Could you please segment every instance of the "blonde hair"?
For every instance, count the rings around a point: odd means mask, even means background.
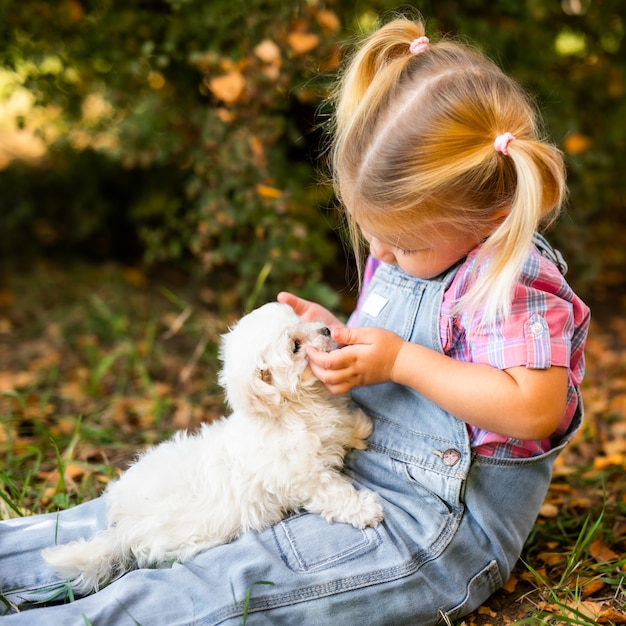
[[[555,217],[566,193],[564,164],[560,150],[540,138],[536,112],[521,87],[473,47],[451,41],[430,42],[428,49],[414,56],[408,49],[412,41],[426,34],[423,22],[398,17],[366,37],[343,71],[335,95],[336,104],[331,158],[336,191],[346,210],[351,238],[359,269],[362,261],[362,228],[379,236],[432,233],[440,226],[484,238],[476,266],[489,259],[484,273],[474,275],[470,289],[456,307],[474,314],[480,306],[484,309],[483,322],[489,324],[510,313],[512,292],[537,229]],[[494,150],[494,139],[507,131],[516,137],[508,146],[508,156]]]

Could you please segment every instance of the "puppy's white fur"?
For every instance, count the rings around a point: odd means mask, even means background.
[[[170,560],[185,560],[204,549],[227,542],[246,531],[259,531],[283,519],[290,512],[305,509],[320,515],[330,522],[346,522],[358,528],[377,525],[382,519],[382,509],[373,491],[357,490],[340,471],[348,448],[364,449],[373,424],[363,412],[349,405],[349,398],[331,395],[313,375],[306,361],[305,347],[309,344],[327,352],[336,347],[322,324],[302,322],[289,306],[271,302],[244,317],[222,339],[220,354],[223,364],[219,379],[233,412],[230,416],[202,426],[198,434],[181,433],[144,453],[119,479],[109,484],[104,494],[108,516],[108,527],[87,541],[80,540],[42,551],[45,561],[81,593],[97,590],[133,567],[147,567]]]

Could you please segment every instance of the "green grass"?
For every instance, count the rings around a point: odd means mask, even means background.
[[[74,269],[72,276],[44,268],[35,276],[15,277],[7,294],[14,305],[0,315],[0,325],[8,342],[12,360],[0,368],[0,453],[3,459],[0,474],[0,517],[57,510],[96,496],[106,484],[143,447],[159,441],[178,428],[195,428],[200,422],[223,414],[222,394],[216,383],[216,345],[229,320],[227,316],[211,314],[195,298],[161,284],[149,285],[145,277],[110,267]]]
[[[240,313],[234,310],[228,289],[182,288],[185,283],[171,278],[154,280],[134,270],[110,266],[95,268],[83,266],[62,271],[43,266],[35,273],[12,274],[0,294],[0,302],[9,303],[0,313],[0,338],[9,347],[10,360],[0,368],[0,519],[66,508],[97,496],[111,479],[141,450],[180,428],[193,428],[224,413],[222,392],[216,385],[218,337]],[[539,517],[513,576],[519,581],[515,591],[499,592],[487,606],[499,616],[476,612],[455,625],[518,624],[612,624],[610,611],[626,610],[626,489],[623,478],[625,465],[615,453],[615,443],[623,435],[626,418],[619,402],[626,371],[625,355],[610,340],[591,343],[588,352],[589,372],[584,393],[589,399],[585,428],[559,460],[547,501],[553,512]],[[597,558],[600,545],[610,547],[616,558]],[[606,619],[600,622],[588,610],[589,606],[604,610]],[[251,589],[244,600],[247,620]]]

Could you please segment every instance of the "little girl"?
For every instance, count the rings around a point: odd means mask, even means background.
[[[63,583],[47,568],[38,553],[46,546],[92,535],[105,523],[101,498],[57,514],[0,523],[0,592],[6,599],[6,624],[241,624],[246,593],[249,624],[408,624],[424,626],[457,619],[475,609],[505,582],[533,525],[549,484],[553,461],[579,427],[583,410],[579,393],[589,312],[563,279],[564,262],[537,233],[538,227],[554,218],[566,192],[561,153],[539,137],[533,110],[519,87],[473,48],[447,41],[429,42],[422,23],[398,18],[367,37],[339,80],[332,158],[337,191],[347,213],[358,261],[364,239],[370,249],[358,306],[346,328],[326,309],[285,292],[278,296],[304,318],[325,321],[342,348],[330,354],[309,352],[312,371],[335,393],[347,392],[375,419],[369,450],[348,455],[345,469],[357,485],[375,490],[383,501],[385,519],[378,527],[359,530],[345,524],[329,524],[314,514],[298,514],[259,534],[248,533],[227,545],[208,550],[187,562],[131,572],[97,593],[67,604],[12,612],[16,606],[63,596]]]

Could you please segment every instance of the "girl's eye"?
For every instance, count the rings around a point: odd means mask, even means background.
[[[408,256],[419,253],[423,253],[430,252],[431,248],[425,248],[409,249],[397,248],[400,253],[406,256]]]
[[[301,347],[301,342],[298,340],[294,340],[293,347],[293,352],[294,354],[298,353]]]

